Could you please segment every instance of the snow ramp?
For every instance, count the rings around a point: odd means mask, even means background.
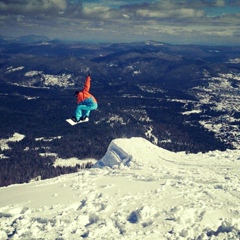
[[[128,139],[124,138],[118,139],[114,139],[110,144],[103,158],[98,161],[93,167],[95,168],[110,167],[116,166],[123,165],[131,167],[137,167],[147,165],[152,165],[159,164],[159,161],[163,162],[170,161],[175,158],[176,154],[167,150],[161,148],[155,145],[143,138],[139,137],[133,137]]]

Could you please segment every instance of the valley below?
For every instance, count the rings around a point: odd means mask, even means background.
[[[95,45],[79,43],[46,42],[24,43],[2,41],[0,45],[0,109],[1,121],[0,130],[1,136],[0,145],[1,149],[0,156],[0,186],[31,181],[39,176],[43,179],[77,171],[81,168],[91,167],[93,163],[104,155],[110,142],[116,138],[143,137],[158,146],[174,152],[185,152],[190,153],[207,152],[215,150],[240,149],[240,134],[239,129],[240,119],[239,92],[240,80],[239,57],[240,51],[239,47],[216,47],[187,45],[189,46],[171,45],[151,41],[140,43],[118,44],[103,44]],[[91,71],[92,83],[91,92],[98,100],[99,108],[92,112],[88,123],[72,127],[66,123],[65,119],[72,116],[76,107],[74,92],[82,89],[85,77]],[[69,162],[62,167],[55,164],[61,160],[65,160]],[[22,136],[20,139],[13,136]]]

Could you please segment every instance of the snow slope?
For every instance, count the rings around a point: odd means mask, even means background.
[[[234,150],[223,152],[216,151],[203,154],[196,154],[174,153],[160,148],[141,138],[132,138],[130,139],[116,139],[111,142],[105,155],[93,168],[76,173],[31,183],[0,188],[0,239],[122,239],[201,239],[240,239],[240,150]]]

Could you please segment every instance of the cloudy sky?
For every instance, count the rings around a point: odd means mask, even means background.
[[[240,45],[240,0],[157,0],[153,1],[141,0],[32,0],[0,0],[0,35],[6,37],[15,37],[32,34],[43,35],[53,39],[57,38],[59,39],[78,40],[86,42],[127,42],[153,40],[175,44],[189,44]]]

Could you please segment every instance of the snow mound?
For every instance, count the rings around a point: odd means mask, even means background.
[[[159,164],[159,161],[173,158],[175,154],[167,150],[158,147],[154,145],[145,139],[138,137],[132,137],[134,138],[127,139],[121,138],[123,139],[116,139],[111,142],[104,157],[97,162],[93,167],[98,168],[107,167],[105,166],[111,167],[124,165],[130,167],[142,167],[152,165]]]

